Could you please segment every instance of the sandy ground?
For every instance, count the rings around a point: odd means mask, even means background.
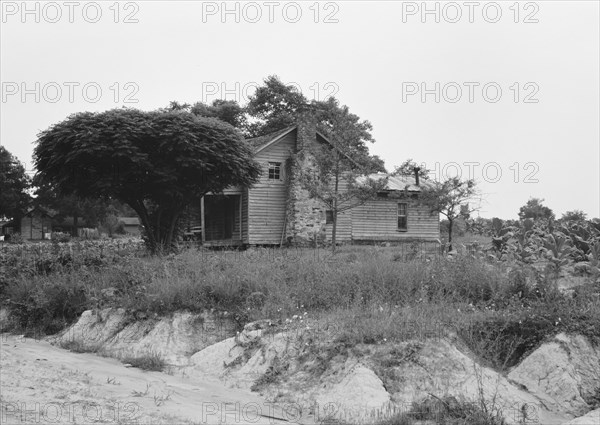
[[[225,387],[219,383],[203,381],[197,377],[179,376],[127,367],[115,359],[99,357],[91,354],[79,354],[55,347],[44,341],[2,334],[0,350],[0,424],[12,425],[37,424],[99,424],[258,424],[305,423],[311,421],[299,419],[294,406],[273,406],[255,394]]]

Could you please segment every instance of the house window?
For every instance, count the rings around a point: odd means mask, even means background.
[[[407,229],[407,203],[398,203],[398,231],[406,231]]]
[[[269,180],[280,180],[281,174],[281,163],[277,162],[269,162],[269,171],[268,176]]]
[[[333,224],[334,220],[333,210],[326,210],[325,212],[326,220],[326,224]]]

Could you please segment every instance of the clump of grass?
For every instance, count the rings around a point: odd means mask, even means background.
[[[374,422],[374,425],[409,425],[426,424],[463,425],[505,425],[506,422],[499,411],[490,412],[480,407],[477,403],[465,401],[460,401],[451,396],[440,398],[432,396],[418,402],[414,402],[408,411],[398,413],[390,417]]]
[[[143,370],[152,371],[163,371],[166,367],[166,363],[162,357],[157,353],[153,352],[139,357],[127,356],[121,359],[122,362]]]
[[[77,340],[71,339],[69,340],[62,340],[59,342],[59,346],[64,349],[68,350],[75,353],[97,353],[100,351],[101,347],[97,345],[89,345]]]
[[[264,388],[270,385],[277,383],[287,368],[287,365],[278,358],[280,357],[275,357],[271,365],[264,374],[257,379],[251,386],[251,391],[259,391]]]
[[[597,386],[592,394],[585,395],[584,397],[583,397],[586,402],[591,408],[591,410],[597,409],[600,408],[600,386]]]

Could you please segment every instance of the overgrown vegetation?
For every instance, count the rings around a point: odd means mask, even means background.
[[[90,241],[80,250],[61,244],[48,245],[28,251],[1,250],[0,265],[6,272],[2,274],[2,303],[10,308],[17,324],[24,332],[56,333],[78,317],[87,308],[122,307],[131,312],[166,314],[179,310],[199,311],[214,309],[235,319],[241,326],[249,321],[267,318],[286,326],[286,318],[299,317],[297,322],[316,327],[315,339],[329,339],[348,347],[358,344],[376,344],[444,334],[460,336],[471,350],[499,370],[510,367],[547,338],[562,331],[579,333],[600,340],[600,286],[592,273],[586,273],[580,285],[568,291],[558,290],[559,274],[554,272],[552,258],[538,257],[545,263],[533,264],[515,260],[498,260],[483,250],[450,258],[434,254],[397,262],[399,247],[347,246],[336,254],[317,249],[251,249],[247,251],[206,251],[193,249],[163,257],[142,256],[134,247],[114,249],[100,248]],[[572,258],[566,268],[574,271]]]

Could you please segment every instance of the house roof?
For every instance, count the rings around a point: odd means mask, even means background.
[[[254,147],[255,153],[257,153],[279,140],[292,131],[298,128],[298,125],[293,125],[269,134],[245,140],[248,142]],[[321,132],[316,131],[316,135],[320,137],[328,143],[333,146],[335,145],[330,141],[328,137]],[[350,162],[356,166],[358,165],[350,156],[343,151],[339,150]]]
[[[406,190],[414,192],[420,192],[423,187],[428,188],[433,187],[433,183],[424,179],[420,179],[419,185],[416,185],[415,176],[405,176],[393,175],[382,173],[375,173],[367,176],[362,176],[357,178],[357,182],[364,182],[367,177],[377,180],[387,177],[388,179],[385,190],[390,191],[404,191]]]
[[[41,211],[44,214],[50,217],[51,218],[55,216],[56,215],[56,211],[50,209],[39,205],[38,205],[31,207],[26,211],[24,215],[28,215],[33,212],[37,210]]]
[[[255,151],[257,152],[263,149],[267,146],[276,141],[291,131],[297,128],[297,126],[293,125],[269,134],[245,140],[251,144]]]
[[[117,219],[125,225],[139,225],[140,223],[139,218],[137,217],[120,217]]]

